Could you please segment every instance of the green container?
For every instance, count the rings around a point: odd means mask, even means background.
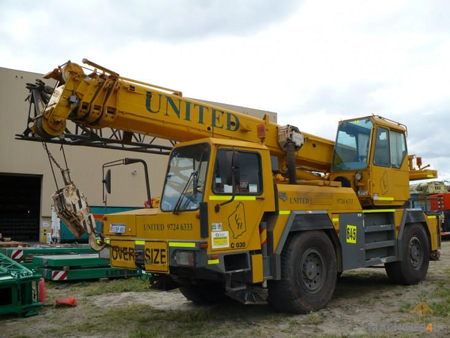
[[[43,306],[39,301],[39,289],[38,285],[41,278],[41,275],[24,267],[0,252],[0,315],[14,313],[20,316],[29,316],[36,315],[38,310]]]

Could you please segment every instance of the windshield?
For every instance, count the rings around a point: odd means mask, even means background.
[[[332,171],[360,170],[366,168],[369,154],[369,149],[371,132],[373,125],[372,121],[368,118],[350,121],[345,121],[341,123],[338,129],[337,137],[335,147],[332,166]]]
[[[164,211],[173,211],[194,210],[198,209],[199,205],[203,198],[206,175],[210,153],[210,146],[205,143],[176,148],[171,155],[163,193],[161,201],[161,209]]]

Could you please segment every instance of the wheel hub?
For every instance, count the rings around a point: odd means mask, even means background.
[[[314,293],[320,290],[323,285],[325,281],[325,269],[324,260],[320,252],[313,248],[309,248],[303,255],[301,259],[301,264],[302,270],[300,279],[302,284],[307,291]]]
[[[410,262],[414,268],[417,268],[421,266],[423,259],[422,249],[420,241],[417,237],[412,237],[409,243],[409,254]]]
[[[306,274],[308,278],[309,279],[313,279],[316,274],[317,268],[316,270],[316,265],[312,262],[311,261],[306,264]]]

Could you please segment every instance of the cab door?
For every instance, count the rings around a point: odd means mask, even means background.
[[[216,158],[213,171],[211,189],[208,200],[208,206],[210,241],[212,251],[241,250],[255,250],[260,248],[259,231],[259,226],[265,209],[266,195],[265,187],[263,183],[263,170],[272,170],[268,168],[263,168],[261,152],[238,149],[219,148],[216,153]]]
[[[372,185],[372,194],[375,205],[396,205],[404,203],[409,197],[409,171],[406,159],[406,143],[404,133],[394,131],[384,127],[378,126],[375,135],[375,146],[373,154]]]

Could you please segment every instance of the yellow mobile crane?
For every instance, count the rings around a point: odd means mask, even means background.
[[[267,301],[280,310],[301,313],[323,308],[332,297],[338,275],[347,270],[384,264],[389,278],[396,283],[415,284],[426,277],[430,259],[439,259],[439,229],[436,215],[407,207],[410,180],[438,177],[436,171],[413,167],[413,156],[408,156],[406,142],[407,127],[379,116],[370,116],[339,122],[336,143],[305,133],[293,126],[281,126],[269,121],[268,115],[260,119],[184,97],[181,92],[121,77],[117,73],[84,59],[83,62],[95,68],[89,75],[77,64],[68,62],[45,76],[59,81],[54,91],[43,84],[29,85],[35,116],[30,116],[27,130],[19,137],[24,139],[110,148],[114,147],[147,152],[168,153],[170,148],[159,147],[143,140],[145,134],[178,142],[171,150],[162,196],[151,208],[108,215],[104,218],[101,243],[96,245],[102,255],[109,254],[112,266],[133,269],[140,268],[151,273],[152,286],[166,290],[177,288],[190,300],[197,304],[218,302],[227,295],[246,303],[261,303]],[[62,217],[70,218],[71,206],[64,201],[74,196],[85,201],[74,187],[57,196]],[[92,223],[87,215],[84,221],[72,226],[75,233],[92,232]],[[81,132],[68,134],[67,120],[72,121]],[[109,139],[100,133],[112,129]],[[70,179],[65,177],[66,185],[71,185]]]

